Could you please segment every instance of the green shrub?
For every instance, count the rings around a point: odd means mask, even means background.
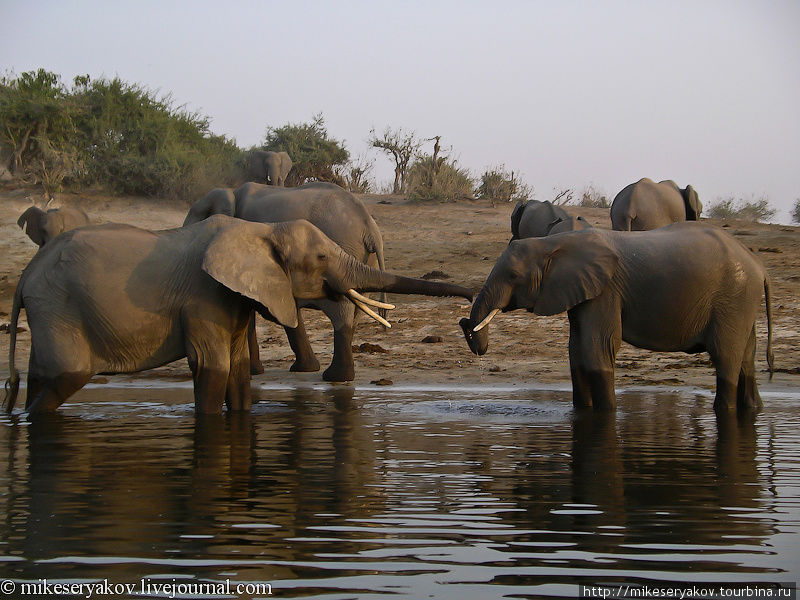
[[[800,198],[798,198],[795,203],[793,207],[792,214],[791,214],[793,222],[795,222],[800,223]]]
[[[92,80],[87,76],[76,77],[71,88],[62,84],[59,76],[41,69],[0,79],[0,144],[9,150],[8,162],[13,176],[41,183],[49,193],[66,181],[76,187],[98,184],[119,192],[188,199],[216,185],[233,185],[239,172],[236,167],[241,152],[232,141],[210,133],[210,119],[176,106],[169,96],[158,97],[156,93],[136,84],[128,84],[117,78]]]
[[[341,168],[348,162],[349,154],[341,142],[329,137],[322,114],[313,115],[312,123],[288,124],[278,128],[268,127],[261,149],[275,151],[287,151],[294,165],[287,179],[287,185],[299,185],[308,181],[329,181],[345,187],[346,183],[336,167]]]
[[[732,196],[724,199],[719,199],[713,204],[708,207],[707,212],[708,216],[712,218],[727,220],[739,220],[753,222],[765,221],[774,217],[776,210],[770,206],[767,198],[762,196],[761,198],[747,201],[743,199],[736,199]]]
[[[374,166],[374,161],[368,160],[364,155],[354,160],[348,162],[343,169],[342,177],[345,183],[344,187],[351,192],[364,194],[372,191],[374,183],[370,176]]]
[[[500,167],[488,169],[481,175],[481,182],[476,191],[476,197],[482,199],[489,199],[494,207],[496,202],[508,202],[527,201],[532,194],[531,188],[522,182],[515,176],[513,171],[509,174],[502,164]]]
[[[409,167],[408,180],[408,198],[417,201],[438,201],[442,202],[466,199],[471,199],[474,186],[474,182],[468,171],[457,166],[456,162],[442,157],[435,159],[429,155],[422,155]]]

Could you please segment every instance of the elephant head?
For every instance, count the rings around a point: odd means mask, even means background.
[[[684,200],[686,209],[686,220],[699,220],[702,209],[702,205],[700,201],[697,193],[691,185],[687,185],[686,189],[680,190]]]
[[[295,299],[348,298],[360,311],[387,326],[391,326],[368,306],[390,309],[395,306],[367,298],[359,293],[378,291],[435,296],[459,296],[472,300],[472,290],[451,284],[404,277],[367,266],[346,253],[315,226],[303,219],[270,225],[240,221],[233,227],[222,228],[205,251],[202,269],[226,287],[256,302],[263,317],[271,316],[283,326],[298,327]]]
[[[470,317],[461,319],[460,323],[471,351],[479,356],[487,352],[488,342],[487,324],[496,314],[522,308],[539,315],[554,315],[565,311],[585,301],[598,296],[610,282],[620,257],[596,231],[588,229],[541,238],[531,238],[512,241],[496,263],[473,305]]]
[[[511,224],[512,240],[519,239],[519,225],[523,214],[527,204],[527,202],[523,200],[518,201],[511,214]]]
[[[19,218],[17,223],[26,233],[32,241],[40,247],[65,231],[89,224],[89,218],[81,209],[68,207],[43,210],[35,206],[30,206]]]
[[[213,215],[219,214],[231,216],[234,216],[235,206],[235,199],[233,191],[227,188],[215,188],[203,197],[195,202],[190,208],[184,221],[183,226],[185,226],[202,221]]]

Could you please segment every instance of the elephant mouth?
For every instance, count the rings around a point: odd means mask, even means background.
[[[479,356],[485,355],[488,346],[477,339],[479,334],[473,330],[473,328],[469,318],[465,317],[459,320],[459,324],[463,332],[470,351]]]

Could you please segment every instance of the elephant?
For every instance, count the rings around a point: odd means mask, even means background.
[[[566,219],[559,219],[549,224],[547,228],[547,235],[553,235],[559,233],[574,231],[578,231],[591,228],[591,224],[579,215],[578,217],[569,217]]]
[[[251,150],[248,155],[248,175],[258,182],[263,181],[273,186],[284,187],[286,179],[292,167],[292,161],[287,152],[283,151],[278,152],[259,150]]]
[[[673,180],[667,180],[656,183],[650,179],[644,178],[636,182],[628,185],[617,194],[612,203],[610,214],[612,229],[623,231],[637,231],[650,230],[683,221],[698,221],[703,208],[697,193],[690,184],[681,190]]]
[[[545,237],[548,233],[548,227],[557,220],[569,220],[569,216],[562,206],[554,205],[548,201],[541,201],[531,200],[526,202],[522,201],[518,202],[511,214],[511,222],[512,240],[533,237]]]
[[[761,406],[754,363],[756,345],[755,322],[764,293],[768,326],[767,363],[773,373],[772,326],[769,278],[762,264],[736,239],[715,226],[693,222],[684,222],[649,231],[633,233],[594,229],[512,241],[498,259],[474,303],[469,317],[459,321],[471,352],[482,356],[488,349],[487,323],[499,312],[525,309],[538,315],[553,315],[567,311],[569,323],[569,355],[574,408],[614,409],[615,405],[614,374],[615,356],[623,340],[637,347],[657,351],[708,352],[716,371],[715,411],[723,413],[733,408],[756,409]]]
[[[369,267],[353,259],[313,225],[304,220],[274,224],[252,223],[218,214],[196,225],[164,231],[150,231],[123,224],[94,225],[67,232],[43,247],[23,271],[14,296],[10,328],[10,373],[4,403],[10,413],[18,395],[20,376],[14,365],[17,323],[21,309],[26,309],[31,338],[26,408],[30,413],[53,411],[97,374],[132,373],[154,368],[186,357],[192,372],[196,413],[219,414],[224,401],[229,411],[248,410],[251,404],[247,328],[252,310],[286,327],[297,327],[296,299],[317,299],[346,296],[363,312],[378,317],[368,305],[385,306],[358,293],[385,290],[397,293],[472,297],[471,291],[460,286],[403,277]]]
[[[241,186],[234,191],[217,187],[191,206],[183,225],[195,223],[213,214],[225,214],[256,222],[279,222],[303,218],[311,222],[355,259],[385,269],[382,235],[377,225],[361,201],[350,193],[335,184],[320,182],[309,183],[299,187],[282,189],[250,182]],[[334,329],[334,350],[331,364],[323,373],[323,380],[338,382],[352,381],[355,375],[352,348],[356,312],[354,306],[344,298],[334,299],[298,301],[298,308],[316,308],[322,310],[331,321]],[[285,330],[296,359],[289,369],[294,372],[312,372],[320,370],[320,364],[309,342],[301,316],[298,311],[298,326]],[[263,372],[253,323],[250,336],[251,373],[255,374]]]
[[[68,207],[54,208],[46,211],[32,205],[22,213],[17,222],[20,228],[24,230],[30,239],[40,247],[64,232],[87,225],[91,222],[84,211],[78,208]]]

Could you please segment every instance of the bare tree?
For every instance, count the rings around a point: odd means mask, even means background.
[[[393,194],[400,194],[405,192],[408,167],[411,160],[420,147],[422,142],[416,138],[414,132],[406,132],[402,128],[394,131],[389,126],[383,132],[382,137],[378,137],[374,129],[370,131],[368,142],[372,147],[380,149],[391,155],[395,163],[395,177],[393,189]]]

